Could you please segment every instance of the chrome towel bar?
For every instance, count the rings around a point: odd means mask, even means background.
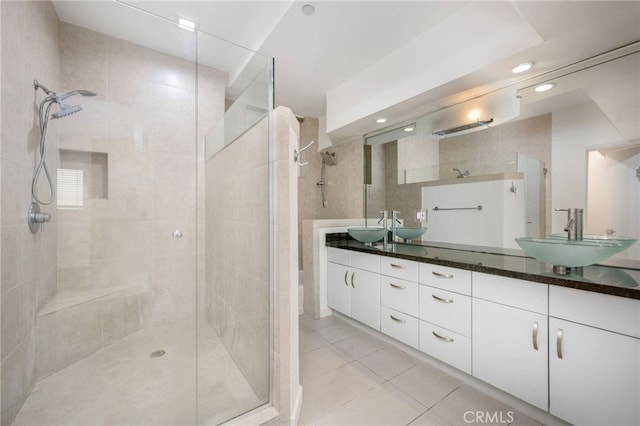
[[[477,207],[457,208],[442,208],[436,206],[431,210],[435,211],[456,210],[477,210],[481,211],[483,208],[483,206],[482,205],[478,205]]]

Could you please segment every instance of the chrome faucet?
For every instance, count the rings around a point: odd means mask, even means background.
[[[458,172],[458,174],[457,178],[465,178],[469,176],[469,171],[467,170],[466,169],[463,173],[460,169],[454,168],[452,169],[457,172]]]
[[[387,228],[388,213],[387,210],[384,210],[379,212],[383,214],[382,218],[378,221],[378,224],[382,224],[382,227]],[[383,242],[384,247],[386,250],[388,239],[388,232],[385,232]]]
[[[392,213],[392,223],[391,227],[392,235],[392,242],[395,243],[397,239],[397,230],[396,232],[397,225],[395,224],[399,224],[401,223],[399,219],[398,218],[398,214],[402,212],[393,210]]]
[[[567,223],[564,228],[564,231],[568,233],[568,240],[583,240],[583,209],[575,208],[569,208],[567,209],[555,209],[555,211],[564,211],[568,212]]]

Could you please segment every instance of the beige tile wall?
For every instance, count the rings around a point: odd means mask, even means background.
[[[60,27],[62,75],[62,90],[84,88],[98,91],[98,97],[81,99],[85,107],[84,111],[60,122],[60,147],[82,151],[104,152],[108,157],[108,199],[89,199],[82,210],[59,210],[58,253],[59,285],[62,291],[95,286],[118,287],[124,285],[144,289],[136,309],[142,324],[156,324],[178,320],[192,315],[196,292],[196,276],[197,152],[194,144],[196,128],[195,112],[196,69],[193,63],[63,22]],[[184,236],[180,239],[172,238],[172,231],[180,229]]]
[[[357,139],[337,146],[329,147],[327,151],[336,153],[336,165],[325,167],[325,187],[327,203],[326,209],[322,204],[321,190],[317,183],[320,179],[322,159],[317,150],[317,144],[309,148],[303,155],[302,160],[310,164],[300,168],[298,183],[298,210],[299,228],[302,229],[302,221],[310,219],[332,219],[362,217],[364,210],[363,180],[364,176],[362,140]],[[318,120],[311,117],[305,117],[301,124],[301,134],[300,147],[305,147],[311,140],[318,141]],[[302,271],[303,260],[302,235],[299,235],[299,267]]]
[[[278,412],[276,423],[289,424],[298,385],[297,324],[297,266],[295,262],[297,255],[297,166],[292,163],[292,153],[299,137],[299,124],[289,109],[280,107],[272,114],[271,129],[266,118],[205,163],[206,193],[206,281],[207,319],[216,329],[226,347],[260,398],[266,402],[271,389],[271,401]],[[273,219],[269,215],[269,172],[270,162],[273,172]],[[273,352],[269,353],[270,324],[273,324]],[[274,287],[272,295],[269,288],[270,273],[273,278]],[[271,312],[269,308],[270,297],[274,298]],[[268,143],[271,130],[272,148]],[[273,228],[273,241],[268,235]],[[269,374],[273,379],[269,386]]]
[[[43,99],[42,92],[34,96],[33,80],[37,79],[51,88],[60,85],[60,65],[58,55],[58,19],[50,2],[0,2],[1,19],[2,91],[1,96],[2,128],[1,155],[1,218],[2,249],[1,326],[2,424],[10,424],[35,381],[35,314],[56,294],[56,253],[57,219],[55,215],[43,233],[31,234],[26,223],[27,210],[31,201],[30,184],[39,133],[37,126],[36,103]],[[55,126],[50,126],[47,141],[47,150],[50,170],[56,171],[57,136]],[[52,207],[45,207],[45,211],[52,211]]]

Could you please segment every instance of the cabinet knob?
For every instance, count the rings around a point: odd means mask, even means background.
[[[533,325],[532,335],[532,339],[533,349],[537,351],[538,349],[538,322],[534,322]]]
[[[449,279],[453,278],[453,275],[451,274],[445,274],[433,271],[432,270],[432,274],[435,276],[442,278]]]

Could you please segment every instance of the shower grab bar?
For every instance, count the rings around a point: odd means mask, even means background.
[[[483,207],[482,205],[478,205],[477,207],[456,208],[442,208],[436,206],[431,210],[435,211],[456,210],[476,210],[480,211],[484,208]]]
[[[294,162],[299,162],[299,166],[304,166],[308,165],[308,162],[302,162],[301,159],[301,154],[306,150],[312,145],[316,142],[312,140],[311,142],[304,147],[299,150],[294,149]]]

